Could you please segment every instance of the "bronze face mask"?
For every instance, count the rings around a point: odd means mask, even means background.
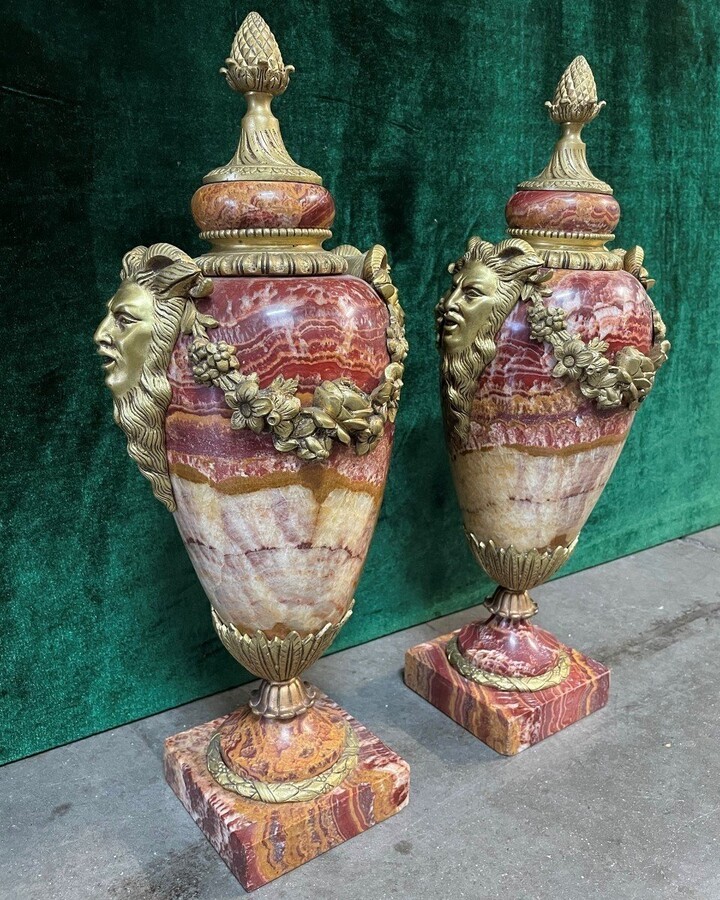
[[[151,292],[131,281],[124,281],[108,303],[108,312],[95,333],[94,340],[98,347],[98,353],[107,358],[105,368],[105,382],[116,400],[138,385],[152,336],[153,324],[153,298]]]
[[[443,317],[441,340],[445,353],[460,353],[471,346],[479,332],[487,326],[487,322],[497,304],[497,291],[499,279],[486,265],[479,261],[472,261],[461,267],[456,267],[453,276],[453,286],[446,294],[441,302]]]

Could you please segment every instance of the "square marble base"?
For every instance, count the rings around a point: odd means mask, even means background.
[[[358,765],[337,788],[312,801],[274,804],[248,800],[219,786],[206,769],[206,752],[211,736],[226,719],[222,717],[166,739],[164,766],[167,781],[207,838],[245,889],[254,890],[400,811],[408,802],[409,766],[374,735],[326,697],[317,700],[318,705],[339,712],[359,737],[360,749]]]
[[[500,754],[514,755],[603,707],[609,698],[610,669],[568,647],[571,660],[570,674],[561,684],[535,692],[502,691],[475,683],[462,676],[448,661],[445,648],[453,634],[448,634],[412,648],[406,652],[404,680],[409,687]]]

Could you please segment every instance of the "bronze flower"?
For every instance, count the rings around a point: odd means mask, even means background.
[[[371,451],[376,445],[383,435],[385,422],[381,415],[371,415],[367,422],[367,428],[358,434],[356,440],[356,453],[359,455],[364,455]]]
[[[594,359],[594,353],[587,349],[583,341],[577,338],[572,338],[556,349],[555,354],[558,361],[552,372],[553,377],[561,377],[565,375],[575,379],[580,378],[582,372]]]
[[[231,419],[231,427],[235,429],[249,428],[256,433],[261,433],[266,423],[266,416],[272,411],[272,401],[260,390],[257,375],[250,375],[239,382],[234,390],[226,392],[225,397],[228,406],[234,410]]]
[[[298,385],[297,379],[286,379],[282,376],[277,376],[267,389],[272,406],[266,417],[266,422],[273,432],[281,441],[289,438],[293,430],[293,423],[301,411],[301,402],[295,395]]]
[[[196,338],[192,343],[189,351],[190,361],[193,368],[193,375],[198,382],[204,384],[212,384],[221,376],[238,369],[239,365],[237,359],[235,346],[228,344],[224,341],[212,342],[202,338]]]
[[[322,431],[318,431],[313,417],[303,412],[298,415],[292,424],[289,436],[283,439],[278,433],[276,428],[273,432],[273,443],[276,449],[282,452],[293,451],[299,458],[309,461],[326,459],[329,455],[332,448],[332,438]]]
[[[618,381],[621,391],[630,401],[630,408],[635,408],[651,390],[655,375],[655,367],[652,360],[636,349],[631,347],[627,347],[619,351],[616,358],[616,364],[618,368]]]
[[[349,380],[341,379],[337,381],[325,381],[315,390],[313,407],[308,410],[317,426],[332,433],[344,444],[350,444],[353,436],[365,431],[368,427],[368,421],[373,412],[369,397],[353,385]]]
[[[396,417],[399,399],[403,383],[402,378],[404,369],[400,363],[392,363],[385,368],[383,380],[371,394],[370,399],[371,404],[376,413],[381,414],[385,412],[389,421],[394,422]]]
[[[565,327],[565,314],[563,310],[549,306],[544,312],[542,317],[531,318],[530,336],[535,340],[541,342],[549,340],[553,334],[561,332]]]

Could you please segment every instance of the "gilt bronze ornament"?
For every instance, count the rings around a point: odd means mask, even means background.
[[[120,285],[95,336],[113,396],[115,419],[127,434],[129,454],[150,481],[155,495],[171,512],[211,605],[213,625],[227,651],[262,681],[248,703],[229,716],[167,739],[165,777],[244,887],[257,887],[402,809],[408,799],[408,765],[301,676],[322,655],[352,613],[353,598],[378,515],[387,474],[407,348],[401,308],[382,246],[363,252],[348,245],[325,251],[335,205],[319,176],[291,160],[270,103],[287,88],[292,67],[284,65],[278,45],[263,18],[252,12],[243,22],[222,71],[231,87],[244,95],[247,106],[237,151],[229,164],[211,171],[192,199],[193,215],[211,250],[196,260],[167,243],[136,247],[123,260]]]
[[[610,670],[572,649],[528,620],[538,611],[529,591],[554,575],[573,552],[580,532],[610,476],[623,447],[637,408],[648,396],[670,349],[662,319],[647,293],[653,283],[644,267],[642,248],[609,251],[606,246],[619,219],[619,207],[610,187],[590,172],[580,130],[600,112],[593,75],[584,57],[577,57],[564,72],[548,111],[563,131],[548,165],[538,177],[522,184],[507,206],[508,237],[496,244],[472,236],[463,255],[448,267],[453,281],[435,310],[441,363],[441,397],[451,466],[468,542],[477,561],[500,586],[485,602],[490,617],[407,652],[406,683],[502,754],[514,754],[606,704]]]

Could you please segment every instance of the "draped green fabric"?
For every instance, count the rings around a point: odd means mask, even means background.
[[[294,159],[322,174],[337,203],[336,242],[387,245],[407,315],[411,349],[388,489],[352,618],[333,647],[338,650],[479,602],[489,587],[465,545],[440,427],[432,310],[447,281],[446,268],[472,232],[497,241],[504,230],[503,208],[516,183],[541,171],[557,134],[543,107],[565,66],[579,52],[588,57],[607,107],[584,133],[594,174],[612,183],[623,210],[616,246],[642,245],[674,347],[566,573],[720,522],[720,404],[714,245],[720,219],[719,7],[715,4],[648,0],[580,4],[566,0],[292,0],[248,4],[218,0],[130,0],[114,3],[29,0],[5,11],[1,60],[4,179],[2,193],[3,415],[0,760],[6,762],[240,683],[245,676],[213,635],[208,606],[172,521],[126,454],[90,338],[117,280],[121,255],[134,244],[169,241],[196,255],[202,251],[187,203],[205,172],[231,158],[243,104],[217,73],[242,18],[253,7],[267,18],[296,74],[275,108]]]

